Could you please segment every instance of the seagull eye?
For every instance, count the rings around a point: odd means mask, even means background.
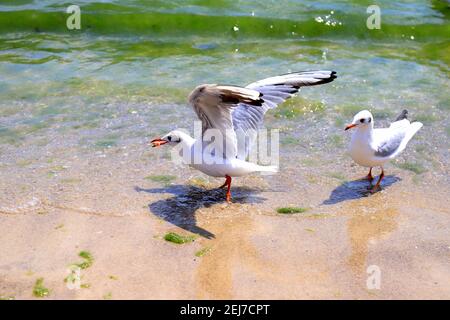
[[[168,140],[171,141],[172,139],[172,137],[170,136],[168,136]]]
[[[370,118],[369,117],[368,122],[371,123],[372,119]]]
[[[360,119],[360,122],[363,123],[365,122],[365,119]]]

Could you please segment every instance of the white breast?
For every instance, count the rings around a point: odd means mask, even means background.
[[[375,157],[375,150],[373,146],[372,140],[369,134],[358,134],[356,130],[352,135],[349,151],[350,155],[355,162],[361,166],[370,167],[380,166],[384,164],[387,160]]]

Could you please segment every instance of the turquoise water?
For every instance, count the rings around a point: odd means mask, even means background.
[[[368,1],[226,1],[193,0],[189,1],[77,1],[81,8],[81,30],[67,30],[66,25],[68,3],[54,0],[0,1],[0,161],[4,167],[14,166],[18,159],[42,162],[44,152],[60,150],[92,153],[132,145],[144,145],[148,138],[178,127],[191,128],[195,115],[186,105],[186,96],[193,87],[201,83],[223,83],[240,85],[269,76],[292,71],[314,69],[332,69],[338,72],[339,78],[331,84],[301,91],[302,99],[296,99],[268,115],[267,126],[282,128],[282,141],[304,141],[330,147],[329,139],[339,145],[342,139],[332,130],[339,129],[360,109],[369,107],[384,124],[403,108],[409,108],[411,115],[425,123],[423,135],[433,141],[449,141],[450,10],[447,1],[376,1],[381,9],[381,30],[369,30],[366,26]],[[309,126],[328,130],[317,138],[301,130]],[[437,150],[440,160],[447,164],[448,146]],[[434,171],[432,161],[418,159]],[[299,152],[295,147],[280,152]],[[430,141],[426,148],[434,148]]]

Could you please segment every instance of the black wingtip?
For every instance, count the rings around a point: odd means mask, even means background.
[[[329,78],[323,79],[319,82],[315,84],[323,84],[331,82],[335,79],[337,78],[337,72],[335,71],[331,71],[330,76],[328,77]]]

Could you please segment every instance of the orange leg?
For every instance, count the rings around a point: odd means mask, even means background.
[[[380,189],[380,185],[382,178],[383,180],[384,174],[384,170],[385,169],[381,168],[382,170],[379,178],[376,184],[372,189],[371,192],[374,193],[379,187]]]
[[[226,180],[225,183],[220,187],[222,188],[226,186],[227,186],[226,201],[230,203],[231,201],[231,194],[230,190],[231,188],[231,184],[232,178],[228,175],[225,176]]]
[[[218,188],[221,189],[225,187],[228,186],[228,180],[227,176],[225,176],[226,179],[225,182]]]
[[[368,182],[372,182],[374,178],[373,179],[372,172],[372,167],[370,167],[369,174],[368,172],[367,179],[370,181]]]

